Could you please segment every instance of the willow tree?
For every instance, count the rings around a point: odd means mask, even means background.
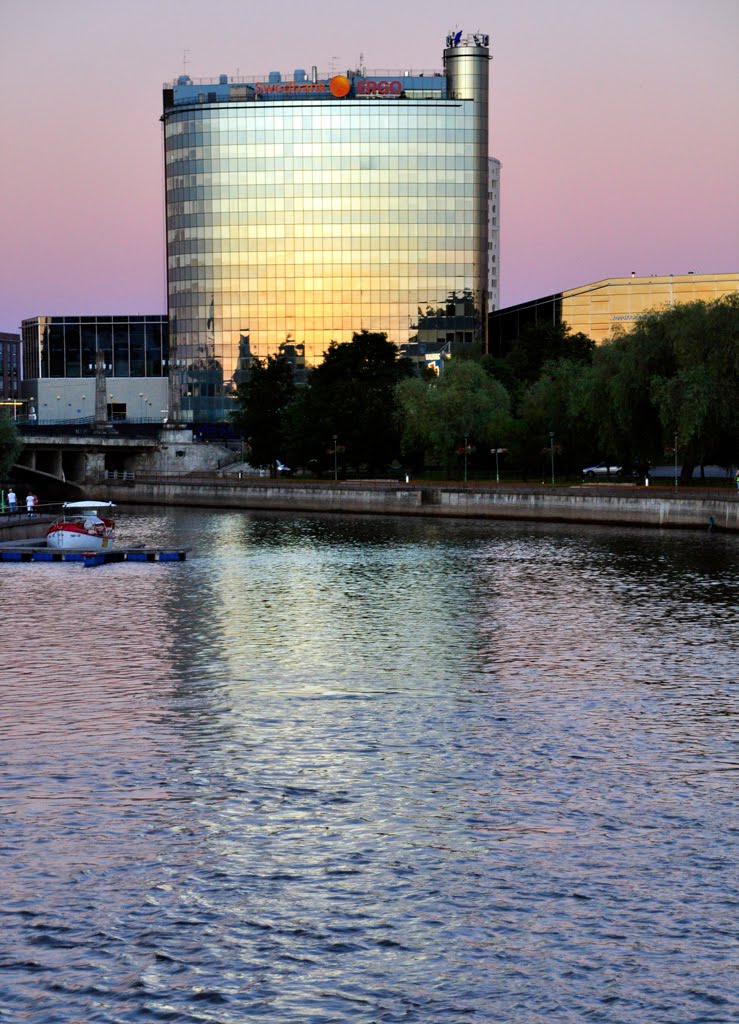
[[[510,397],[505,387],[488,373],[478,361],[452,358],[444,367],[440,376],[431,380],[414,378],[401,382],[396,389],[402,428],[402,448],[405,456],[417,462],[427,455],[451,468],[457,449],[465,444],[489,447],[507,441],[510,428]]]
[[[584,406],[593,434],[603,451],[618,453],[621,459],[635,458],[653,462],[663,459],[676,438],[684,482],[691,478],[694,466],[712,462],[727,466],[735,457],[736,438],[739,434],[739,293],[708,302],[699,301],[681,304],[647,314],[631,331],[620,335],[596,350],[588,377]]]

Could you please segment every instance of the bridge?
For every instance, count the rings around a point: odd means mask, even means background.
[[[148,429],[139,425],[132,430],[110,425],[32,425],[24,425],[19,428],[24,446],[13,472],[13,478],[21,487],[25,485],[44,495],[45,500],[67,500],[83,497],[90,485],[95,485],[112,476],[123,478],[142,473],[164,473],[185,474],[195,471],[214,470],[235,460],[235,453],[222,445],[195,441],[191,429],[157,424]]]
[[[32,434],[23,432],[24,447],[19,460],[19,466],[53,476],[62,481],[68,480],[81,482],[104,478],[108,471],[122,472],[131,469],[134,461],[143,453],[157,451],[162,444],[157,437],[123,437],[115,433],[99,433],[79,431],[74,433]]]

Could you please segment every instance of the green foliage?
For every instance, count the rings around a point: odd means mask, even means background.
[[[307,385],[290,411],[290,457],[297,464],[326,469],[333,465],[334,437],[340,452],[340,463],[343,469],[364,467],[368,473],[383,471],[399,456],[400,440],[396,411],[395,389],[398,382],[411,374],[412,368],[407,361],[398,359],[397,349],[384,332],[354,332],[351,342],[340,344],[332,342],[321,364],[311,372]]]
[[[573,334],[565,321],[558,324],[540,322],[526,326],[503,359],[504,371],[509,373],[514,380],[525,386],[532,384],[538,379],[546,363],[565,359],[571,362],[590,364],[596,346],[592,339],[580,332]]]
[[[266,360],[254,360],[250,368],[248,378],[237,387],[237,410],[232,417],[233,423],[243,434],[250,446],[249,462],[256,467],[268,467],[275,473],[277,460],[283,456],[287,416],[287,412],[295,396],[292,366],[284,355],[268,356]]]
[[[666,450],[674,445],[674,434],[678,435],[678,449],[686,480],[695,465],[713,461],[726,466],[736,458],[739,398],[739,295],[734,294],[708,303],[700,301],[678,305],[649,314],[630,332],[597,349],[588,381],[586,407],[588,421],[603,450],[619,455],[621,459],[637,458],[645,462],[664,460]]]
[[[736,457],[736,446],[739,434],[739,295],[735,293],[711,303],[690,303],[670,309],[665,325],[669,331],[674,358],[673,374],[657,373],[651,381],[650,397],[657,411],[664,436],[676,431],[684,463],[692,466],[712,461],[728,466]]]
[[[6,479],[12,467],[16,463],[22,449],[23,445],[15,424],[4,412],[0,412],[0,479]]]
[[[530,472],[541,469],[542,452],[550,446],[550,433],[554,434],[558,473],[577,474],[588,456],[591,442],[586,419],[584,388],[589,368],[585,363],[566,359],[545,363],[539,378],[524,391],[520,404],[521,418],[519,431],[513,448],[520,464]]]
[[[492,446],[509,448],[511,460],[523,474],[548,472],[550,433],[555,435],[557,473],[575,476],[590,461],[612,460],[624,465],[663,461],[676,433],[685,476],[695,464],[711,462],[727,465],[736,460],[739,359],[739,295],[733,295],[711,303],[695,302],[657,311],[638,321],[634,329],[597,348],[584,334],[571,334],[567,324],[530,326],[503,359],[468,352],[446,361],[440,378],[416,377],[384,333],[360,331],[346,345],[333,342],[303,388],[294,389],[289,363],[282,356],[255,363],[248,381],[239,387],[237,423],[251,440],[254,464],[274,466],[276,459],[322,471],[333,468],[335,438],[341,467],[371,473],[384,470],[401,455],[418,470],[428,457],[452,470],[465,437],[481,462]]]
[[[499,445],[509,431],[511,406],[509,394],[504,386],[488,374],[480,362],[453,358],[446,363],[440,376],[430,381],[415,378],[399,383],[397,390],[403,434],[402,449],[405,456],[418,465],[424,453],[450,467],[456,450],[467,437],[469,445],[489,448],[491,444]]]

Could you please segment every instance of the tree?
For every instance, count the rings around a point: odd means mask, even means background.
[[[657,410],[664,435],[677,433],[678,451],[682,456],[683,478],[691,478],[694,465],[705,465],[709,460],[728,466],[736,456],[736,442],[739,435],[739,294],[735,293],[710,303],[696,302],[673,307],[665,318],[665,328],[669,330],[674,356],[673,376],[658,374],[652,379],[650,397]]]
[[[545,363],[566,359],[571,362],[590,364],[596,346],[594,341],[582,332],[572,333],[566,322],[554,323],[539,322],[526,325],[502,361],[513,378],[524,385],[530,385],[538,378]]]
[[[567,359],[545,363],[538,379],[525,390],[520,404],[522,417],[516,441],[512,447],[523,467],[529,469],[540,468],[542,448],[551,444],[549,434],[554,433],[558,454],[557,458],[560,472],[571,473],[578,471],[589,453],[590,437],[581,398],[583,383],[589,368],[585,363]]]
[[[4,412],[0,412],[0,479],[5,479],[16,462],[23,446],[15,424]]]
[[[304,465],[312,462],[319,469],[332,465],[334,444],[340,447],[342,466],[363,467],[369,472],[384,471],[400,454],[400,438],[396,412],[395,388],[398,382],[412,373],[410,362],[398,358],[397,349],[384,332],[354,332],[351,342],[339,344],[332,341],[321,363],[311,373],[304,391],[292,408],[290,419],[290,443],[295,460]]]
[[[596,350],[587,381],[584,405],[589,424],[603,451],[617,454],[622,461],[637,459],[644,462],[658,462],[673,445],[677,433],[683,481],[690,480],[694,466],[711,460],[725,465],[733,461],[738,430],[737,411],[739,407],[739,295],[734,294],[709,302],[684,303],[648,314],[628,334],[619,334],[610,342]]]
[[[292,365],[284,355],[269,356],[264,361],[256,359],[252,362],[247,378],[238,385],[236,396],[238,407],[232,416],[233,423],[243,434],[250,444],[249,462],[258,467],[268,467],[275,476],[277,460],[284,454],[286,413],[295,396]]]
[[[445,364],[442,374],[430,381],[415,379],[404,381],[397,388],[403,434],[403,453],[417,460],[426,453],[451,468],[455,450],[467,440],[468,444],[484,445],[488,449],[492,443],[498,447],[510,429],[510,398],[504,386],[488,374],[479,362],[454,357]]]

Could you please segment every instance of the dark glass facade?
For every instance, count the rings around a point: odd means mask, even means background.
[[[449,38],[442,72],[351,72],[328,79],[298,71],[289,82],[275,72],[261,80],[229,83],[227,78],[201,86],[184,77],[164,92],[168,291],[172,354],[181,368],[182,413],[196,420],[219,419],[227,407],[227,396],[251,357],[278,353],[280,346],[301,346],[307,366],[317,363],[332,340],[347,341],[359,329],[386,331],[391,340],[403,346],[414,340],[425,317],[441,318],[462,301],[469,312],[461,340],[484,341],[487,267],[488,37]]]
[[[24,379],[95,377],[98,350],[102,354],[108,377],[162,377],[168,374],[168,318],[160,314],[128,316],[40,316],[24,320],[22,324]]]
[[[19,393],[19,385],[21,373],[20,344],[20,336],[12,333],[0,332],[0,400],[17,400]]]

